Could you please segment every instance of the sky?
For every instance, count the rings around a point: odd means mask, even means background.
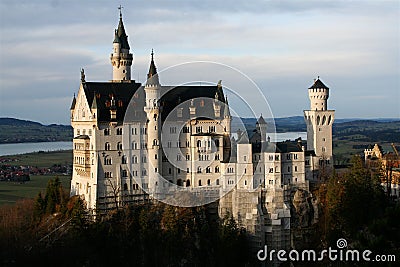
[[[303,110],[309,108],[308,88],[318,76],[330,88],[329,109],[336,109],[336,118],[400,118],[400,1],[324,1],[206,0],[198,1],[186,0],[106,1],[0,0],[0,117],[12,117],[37,121],[46,124],[54,123],[69,124],[69,109],[73,95],[78,92],[80,80],[80,69],[84,67],[87,81],[106,81],[112,79],[112,69],[109,58],[112,49],[113,33],[118,24],[119,14],[118,6],[122,5],[123,18],[134,59],[132,78],[143,83],[148,69],[151,49],[155,50],[155,58],[162,84],[169,85],[193,81],[216,82],[221,78],[223,85],[232,89],[230,105],[235,106],[235,94],[241,96],[257,115],[267,108],[273,117],[302,116]]]

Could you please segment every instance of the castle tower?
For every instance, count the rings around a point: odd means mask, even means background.
[[[152,50],[151,57],[151,61],[149,71],[147,77],[147,81],[145,86],[146,102],[144,109],[147,115],[147,131],[148,157],[150,178],[154,178],[157,176],[155,174],[161,171],[161,163],[160,143],[160,139],[161,123],[159,102],[160,96],[161,85],[160,85],[156,67],[154,61],[154,54]]]
[[[310,110],[304,110],[304,116],[307,126],[307,150],[313,150],[318,158],[326,160],[329,163],[332,158],[332,128],[335,110],[328,110],[327,101],[329,97],[329,88],[318,78],[308,90],[310,102]]]
[[[260,116],[256,123],[256,130],[259,134],[260,133],[261,138],[261,142],[266,142],[266,138],[267,124],[262,115],[260,115]]]
[[[124,25],[122,20],[122,16],[121,7],[120,8],[120,18],[118,27],[115,31],[113,45],[113,51],[110,57],[111,63],[113,67],[113,76],[112,81],[116,82],[125,81],[131,81],[131,68],[133,56],[130,52],[130,47],[128,41],[128,37],[125,32]]]

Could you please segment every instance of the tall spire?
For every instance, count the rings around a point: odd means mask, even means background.
[[[120,16],[119,23],[117,31],[118,38],[120,39],[121,43],[121,48],[124,49],[128,49],[129,51],[130,47],[128,41],[128,36],[127,36],[125,31],[123,22],[122,17],[122,6],[118,7],[118,8],[120,11]]]
[[[124,24],[122,18],[122,6],[119,6],[119,21],[117,29],[116,28],[114,32],[113,51],[110,57],[111,63],[113,67],[113,81],[131,81],[131,68],[133,59],[133,55],[129,52],[130,48],[128,41],[128,37],[125,31]]]
[[[152,48],[151,56],[151,60],[148,74],[147,75],[147,85],[159,85],[159,80],[157,72],[157,69],[154,62],[154,52]]]

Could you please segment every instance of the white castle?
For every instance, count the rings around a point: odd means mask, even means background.
[[[215,200],[220,217],[229,212],[255,236],[255,246],[259,247],[268,242],[274,244],[276,248],[288,246],[291,214],[289,199],[297,189],[308,190],[310,181],[317,181],[319,168],[332,164],[332,126],[334,119],[334,111],[328,109],[329,88],[318,78],[308,90],[311,107],[303,112],[307,127],[307,148],[300,141],[273,143],[266,137],[267,125],[262,116],[257,120],[255,133],[249,137],[246,132],[238,132],[236,140],[232,135],[229,105],[221,84],[197,86],[193,85],[177,86],[165,86],[160,84],[152,51],[149,71],[145,86],[131,79],[132,55],[120,12],[119,26],[115,31],[112,53],[110,57],[113,70],[113,79],[108,82],[87,82],[83,70],[78,93],[71,106],[71,124],[74,130],[73,149],[73,172],[71,184],[71,195],[79,195],[85,202],[88,210],[100,212],[126,204],[154,198],[166,201],[170,204],[188,206],[194,203],[175,196],[177,192],[187,192],[191,199],[202,192],[209,192],[205,197],[193,200],[201,205]],[[278,238],[273,232],[279,232]]]

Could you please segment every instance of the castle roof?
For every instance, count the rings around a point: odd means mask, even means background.
[[[88,103],[92,103],[92,109],[94,101],[96,106],[98,110],[97,119],[99,122],[110,121],[110,115],[111,101],[114,96],[115,102],[115,107],[117,111],[117,121],[123,121],[127,107],[131,99],[135,93],[141,85],[141,84],[133,82],[131,83],[98,82],[86,82],[83,87]]]
[[[319,78],[318,76],[318,79],[316,79],[311,87],[308,88],[310,89],[329,89]]]
[[[214,85],[201,86],[191,85],[185,85],[181,86],[161,86],[161,95],[160,104],[162,108],[162,118],[164,121],[175,108],[182,108],[182,118],[190,118],[189,107],[193,105],[196,109],[196,117],[215,119],[215,116],[213,104],[214,103],[216,94],[218,94],[218,103],[225,106],[226,101],[221,87]],[[225,108],[221,108],[220,120],[225,114]],[[174,112],[170,118],[179,119],[177,116],[177,112]]]
[[[119,43],[121,44],[121,48],[128,49],[129,51],[130,47],[128,41],[128,36],[127,36],[125,31],[124,26],[122,19],[122,15],[120,15],[120,18],[118,27],[116,31],[117,35],[115,36],[119,38]],[[116,39],[113,40],[116,41]]]

